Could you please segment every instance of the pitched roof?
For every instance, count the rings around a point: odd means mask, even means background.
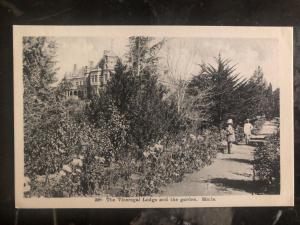
[[[85,68],[83,67],[81,67],[81,68],[73,70],[72,72],[66,74],[66,79],[81,78],[85,77],[84,76],[84,72]]]

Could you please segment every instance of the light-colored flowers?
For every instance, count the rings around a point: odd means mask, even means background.
[[[136,174],[131,174],[130,179],[133,180],[139,180],[140,179],[140,175]]]
[[[147,158],[148,158],[148,157],[151,153],[146,151],[144,152],[143,153],[144,157]]]
[[[61,153],[65,153],[67,152],[61,149],[59,149],[59,152]]]
[[[105,158],[103,157],[95,156],[95,159],[99,161],[101,163],[105,163]]]
[[[81,159],[73,159],[71,163],[73,166],[77,166],[82,167],[83,165],[83,163]]]
[[[194,134],[190,134],[189,136],[192,140],[196,140],[197,139],[195,135]]]
[[[72,172],[72,168],[68,165],[64,165],[62,169],[67,172],[71,173]]]
[[[62,170],[59,172],[59,176],[64,177],[62,176],[66,176],[66,172],[65,174],[64,170]]]
[[[45,176],[36,176],[35,180],[40,183],[46,182],[45,181]]]
[[[198,135],[197,138],[198,141],[204,141],[204,137],[200,135]]]
[[[163,150],[163,144],[162,146],[159,142],[158,144],[155,144],[154,147],[155,148],[158,150]]]

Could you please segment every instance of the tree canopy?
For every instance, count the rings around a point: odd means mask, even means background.
[[[279,104],[277,95],[272,89],[272,85],[267,86],[262,69],[259,65],[250,78],[251,79],[242,79],[240,75],[236,73],[236,66],[232,64],[230,60],[226,59],[224,60],[220,54],[216,59],[216,65],[206,64],[200,64],[200,73],[192,78],[188,86],[188,90],[187,91],[189,95],[187,99],[196,98],[199,100],[192,103],[191,109],[195,110],[200,113],[203,121],[207,121],[213,125],[220,126],[225,123],[228,118],[232,118],[237,123],[243,123],[248,118],[253,119],[257,116],[265,115],[271,117],[278,116],[278,110],[274,110]]]

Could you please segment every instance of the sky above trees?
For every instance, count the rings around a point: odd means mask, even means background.
[[[257,66],[261,66],[263,70],[266,81],[271,82],[274,88],[280,87],[280,82],[278,70],[278,43],[276,39],[232,39],[210,38],[167,38],[167,42],[161,51],[161,54],[163,67],[166,62],[165,58],[169,58],[173,65],[176,65],[179,71],[186,71],[181,73],[184,79],[190,79],[200,71],[199,63],[214,63],[214,58],[220,53],[223,58],[231,59],[232,64],[236,65],[237,73],[244,77],[249,78],[253,73]],[[97,37],[85,38],[87,37],[60,37],[55,39],[58,45],[57,54],[58,65],[60,69],[58,73],[58,79],[60,80],[66,72],[71,72],[75,63],[79,67],[88,65],[90,61],[98,62],[103,55],[103,50],[111,50],[123,58],[127,50],[128,38],[120,37],[111,38]]]

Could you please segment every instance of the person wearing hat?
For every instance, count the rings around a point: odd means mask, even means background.
[[[227,134],[227,142],[228,150],[228,154],[231,154],[232,143],[235,142],[235,134],[233,126],[233,121],[232,119],[228,119],[227,124],[226,132]]]
[[[245,141],[248,146],[249,142],[252,132],[253,128],[252,124],[251,124],[249,119],[247,119],[245,124],[244,125],[244,131]]]

